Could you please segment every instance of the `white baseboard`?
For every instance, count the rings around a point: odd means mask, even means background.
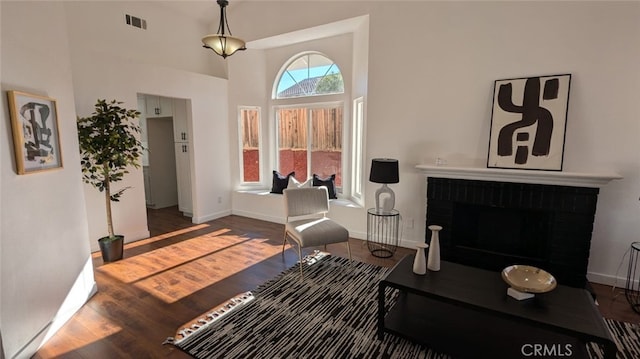
[[[232,210],[225,210],[223,211],[217,212],[202,216],[195,217],[194,215],[192,218],[192,223],[196,224],[200,224],[209,221],[224,217],[232,214]]]
[[[147,228],[147,230],[142,230],[135,232],[131,233],[127,233],[125,236],[125,243],[128,243],[151,237],[150,236],[150,232]]]
[[[349,234],[351,238],[359,239],[365,241],[366,241],[367,237],[367,236],[366,232],[362,232],[350,231]]]
[[[417,249],[416,245],[420,242],[414,240],[406,239],[400,239],[398,246],[400,247],[412,249]],[[358,232],[350,231],[350,237],[352,238],[359,239],[365,241],[366,241],[367,237],[367,233],[365,232]]]
[[[284,218],[273,216],[271,216],[265,215],[261,213],[239,210],[232,210],[232,214],[235,215],[266,221],[274,223],[284,224]]]
[[[587,272],[587,278],[589,282],[607,285],[612,286],[618,288],[624,288],[626,285],[626,277],[617,277],[612,275],[600,274],[602,273]]]
[[[407,239],[401,239],[399,245],[401,247],[413,249],[416,249],[418,243],[422,243],[418,241]],[[421,242],[423,243],[424,241]]]

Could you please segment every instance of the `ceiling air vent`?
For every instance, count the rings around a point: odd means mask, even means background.
[[[127,14],[125,14],[125,21],[127,25],[131,25],[131,26],[139,28],[147,30],[146,29],[147,27],[146,20]]]

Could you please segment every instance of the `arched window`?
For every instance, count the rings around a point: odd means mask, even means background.
[[[337,94],[344,93],[344,84],[342,75],[338,66],[330,59],[319,53],[312,52],[302,54],[294,58],[284,66],[277,81],[277,85],[274,90],[273,98],[278,99],[330,94]]]
[[[294,56],[283,65],[273,87],[273,98],[277,143],[277,169],[282,175],[294,172],[296,180],[303,182],[311,179],[331,181],[335,186],[337,192],[341,192],[343,184],[343,157],[344,103],[342,98],[333,97],[329,99],[316,95],[344,95],[344,84],[341,72],[337,64],[323,54],[316,52],[306,52]],[[298,101],[292,103],[289,99],[308,97],[303,104]]]

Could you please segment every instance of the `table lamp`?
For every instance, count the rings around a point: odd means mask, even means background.
[[[398,160],[386,158],[374,158],[372,161],[369,181],[376,183],[381,183],[382,185],[375,193],[376,209],[377,211],[389,212],[395,207],[395,194],[387,185],[387,184],[399,182],[399,169]],[[381,196],[382,198],[382,205],[381,202]]]

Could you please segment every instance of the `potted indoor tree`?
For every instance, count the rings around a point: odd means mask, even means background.
[[[104,262],[110,262],[122,259],[123,251],[124,236],[114,234],[112,215],[111,202],[118,202],[122,194],[130,187],[125,187],[115,191],[110,187],[113,182],[121,181],[131,167],[140,168],[139,160],[142,154],[142,145],[137,135],[141,132],[139,125],[134,121],[141,114],[136,110],[132,110],[121,107],[122,103],[115,100],[109,101],[98,99],[93,113],[87,118],[78,118],[77,124],[83,180],[105,194],[106,214],[108,236],[98,239]]]

